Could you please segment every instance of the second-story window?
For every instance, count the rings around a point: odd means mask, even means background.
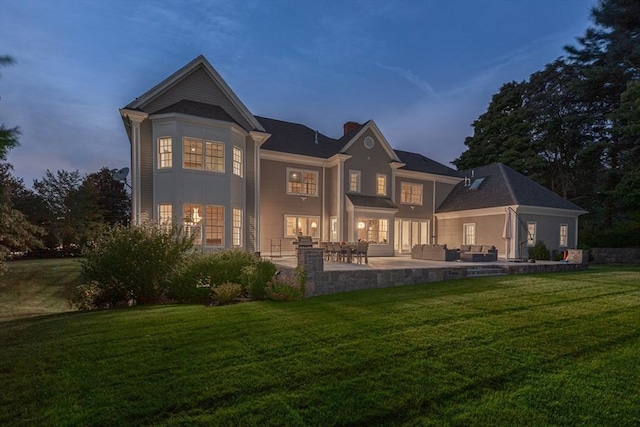
[[[243,177],[243,151],[239,148],[234,146],[233,151],[233,174],[239,176],[239,177]]]
[[[291,169],[287,169],[287,194],[314,195],[318,194],[317,184],[318,180],[318,173],[314,171]]]
[[[422,191],[423,187],[422,184],[406,183],[403,182],[401,185],[401,203],[405,204],[418,205],[422,205]]]
[[[187,137],[183,137],[183,168],[188,169],[196,169],[217,172],[224,172],[224,144],[222,143]]]
[[[387,194],[386,187],[386,179],[387,181],[386,175],[381,175],[379,173],[376,177],[376,194],[379,195],[384,196]]]
[[[349,173],[349,191],[359,193],[360,191],[360,184],[361,172],[356,170],[350,170]]]
[[[172,168],[172,137],[159,137],[158,140],[158,168]]]

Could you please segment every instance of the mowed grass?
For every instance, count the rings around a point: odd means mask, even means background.
[[[8,262],[8,271],[0,277],[0,322],[24,317],[58,313],[73,310],[71,300],[75,287],[80,284],[80,265],[77,259],[47,259],[45,260],[34,260],[12,261]]]
[[[471,279],[326,296],[288,303],[256,302],[223,307],[164,306],[86,313],[72,313],[3,322],[0,331],[0,425],[404,425],[636,425],[640,424],[640,267],[596,267],[584,272]]]

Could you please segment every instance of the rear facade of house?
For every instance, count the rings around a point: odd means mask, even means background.
[[[495,245],[501,258],[525,257],[527,248],[542,239],[552,251],[575,247],[577,240],[577,217],[585,211],[505,166],[496,164],[470,171],[459,172],[419,154],[394,149],[373,121],[363,123],[347,122],[337,127],[334,139],[301,124],[253,115],[205,58],[201,55],[120,110],[131,147],[132,219],[134,224],[149,220],[161,223],[171,222],[182,226],[195,236],[196,244],[211,250],[235,247],[269,256],[293,254],[295,247],[292,243],[298,235],[307,235],[318,241],[369,241],[369,256],[407,255],[415,244],[446,244],[453,248],[463,244]]]

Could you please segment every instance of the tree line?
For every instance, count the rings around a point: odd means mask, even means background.
[[[486,112],[472,123],[474,134],[465,140],[466,151],[452,163],[459,169],[468,169],[495,162],[501,162],[526,175],[588,211],[581,219],[581,239],[585,245],[640,245],[640,0],[600,0],[591,12],[593,25],[577,40],[577,44],[563,47],[566,53],[530,76],[526,81],[505,83],[492,98]]]

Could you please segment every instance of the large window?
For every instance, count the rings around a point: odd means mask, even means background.
[[[208,246],[224,246],[224,206],[206,206],[206,219],[205,244]]]
[[[205,206],[198,204],[183,204],[183,222],[186,232],[190,235],[194,236],[194,245],[202,245],[204,236],[205,246],[224,246],[224,206],[209,205]]]
[[[475,245],[475,223],[466,223],[468,224],[463,224],[463,244],[466,245]]]
[[[379,195],[384,196],[387,194],[386,185],[387,179],[386,175],[382,175],[378,174],[376,177],[376,194]]]
[[[172,137],[162,137],[158,139],[158,168],[172,168]]]
[[[568,225],[566,224],[560,224],[560,231],[559,246],[562,247],[567,247],[568,239]]]
[[[233,174],[239,176],[239,177],[243,177],[243,152],[240,148],[236,147],[233,147]]]
[[[360,184],[361,172],[356,170],[350,170],[349,173],[349,191],[352,192],[359,193],[360,191]]]
[[[536,241],[536,230],[537,226],[536,222],[527,222],[527,245],[531,247],[535,245]]]
[[[404,181],[401,185],[401,203],[405,204],[418,205],[422,205],[422,196],[423,184],[404,183]]]
[[[316,237],[320,237],[320,226],[319,228],[320,221],[319,217],[313,216],[305,216],[285,215],[285,237],[296,237],[300,235]]]
[[[224,144],[219,142],[205,141],[197,138],[183,137],[183,168],[188,169],[204,169],[208,171],[220,172],[224,172]]]
[[[203,209],[202,205],[192,204],[183,204],[183,221],[186,233],[194,237],[194,245],[202,245],[202,235],[204,218],[203,217]]]
[[[202,142],[201,140],[185,137],[183,139],[183,168],[188,169],[202,169]]]
[[[158,224],[162,226],[170,226],[173,220],[172,205],[170,204],[158,204]]]
[[[318,195],[317,191],[318,173],[314,171],[287,169],[287,194],[314,195]]]
[[[379,219],[359,218],[357,221],[357,236],[359,241],[366,241],[375,244],[388,244],[388,219]]]
[[[237,208],[233,208],[232,216],[232,240],[233,246],[238,247],[242,247],[242,210]]]
[[[210,171],[219,172],[224,172],[224,144],[210,141],[205,141],[206,151],[206,170]]]

